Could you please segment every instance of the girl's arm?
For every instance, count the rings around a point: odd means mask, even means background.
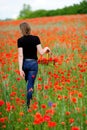
[[[23,59],[23,49],[22,48],[18,48],[18,57],[19,69],[21,77],[24,78],[25,75],[23,69],[22,71]]]
[[[42,55],[48,52],[50,52],[50,51],[49,47],[42,48],[41,44],[39,44],[38,46],[37,44],[37,49],[40,55]]]

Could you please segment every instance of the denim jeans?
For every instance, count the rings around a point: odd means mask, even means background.
[[[30,99],[32,99],[32,95],[34,90],[34,84],[35,80],[38,70],[38,65],[37,60],[31,59],[25,59],[23,62],[23,70],[25,73],[25,79],[27,83],[27,106],[31,105],[30,104]]]

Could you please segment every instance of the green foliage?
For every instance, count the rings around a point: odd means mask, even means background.
[[[78,13],[82,14],[86,14],[87,12],[87,0],[84,0],[84,1],[80,3],[80,5],[78,9]]]
[[[23,9],[21,10],[19,15],[18,18],[19,19],[33,18],[38,17],[50,16],[63,15],[78,14],[87,14],[87,0],[82,0],[84,1],[80,2],[80,4],[75,4],[72,6],[65,7],[61,9],[51,10],[41,10],[31,11],[31,9],[30,5],[26,5],[26,4],[23,5]]]
[[[23,7],[23,8],[20,12],[19,17],[18,15],[18,19],[22,19],[29,18],[29,17],[31,13],[31,9],[30,5],[28,5],[24,4]]]
[[[35,10],[37,11],[33,11],[30,15],[29,17],[33,18],[37,17],[41,17],[46,16],[46,10]]]

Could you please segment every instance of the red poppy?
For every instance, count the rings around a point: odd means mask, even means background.
[[[46,114],[54,115],[55,111],[56,110],[51,109],[47,109],[49,110],[46,110]]]
[[[12,110],[12,106],[10,102],[6,102],[6,111],[9,112]]]
[[[38,90],[42,90],[42,87],[39,83],[37,87]]]
[[[62,100],[63,98],[63,96],[62,95],[58,95],[58,100]]]
[[[0,120],[1,123],[4,123],[5,122],[5,118],[3,117],[1,117]]]
[[[42,78],[40,77],[37,79],[40,81],[42,81]]]
[[[65,122],[61,122],[62,125],[65,125]]]
[[[49,123],[48,121],[48,127],[52,128],[50,127],[54,127],[58,124],[55,122],[50,121]]]
[[[45,90],[48,90],[49,88],[48,84],[47,86],[46,84],[44,87]]]
[[[76,97],[72,97],[71,100],[71,102],[76,103],[77,103],[77,98]]]
[[[71,114],[68,110],[66,113],[66,115],[70,115]]]
[[[44,110],[47,106],[45,104],[42,104],[41,106]]]
[[[74,118],[70,118],[69,121],[70,125],[71,124],[74,122]]]
[[[58,105],[55,103],[53,103],[52,106],[54,108]]]
[[[76,126],[72,126],[71,130],[80,130],[80,128]]]
[[[19,122],[21,122],[21,119],[19,118],[16,120]]]
[[[3,106],[4,105],[4,101],[2,100],[0,100],[0,106]]]
[[[79,92],[78,95],[79,98],[82,98],[83,96],[82,92]]]
[[[39,112],[37,112],[34,117],[34,122],[32,123],[37,124],[41,124],[44,120],[42,116]]]
[[[18,78],[15,79],[18,81],[20,81],[22,79],[18,77]]]
[[[8,75],[7,73],[6,75],[5,75],[2,77],[4,80],[7,79]]]
[[[20,112],[19,115],[22,116],[24,115],[24,112]]]
[[[38,103],[37,102],[33,102],[35,103],[31,105],[31,106],[33,110],[37,110],[38,108]]]
[[[16,92],[11,92],[10,96],[14,97],[15,95],[16,97]]]
[[[86,126],[87,124],[87,119],[85,122]]]
[[[44,115],[43,119],[45,119],[43,120],[47,122],[51,120],[51,117],[47,115]]]
[[[5,124],[1,126],[3,127],[1,128],[4,128],[5,130],[6,126]]]
[[[25,128],[25,130],[30,130],[27,128]]]

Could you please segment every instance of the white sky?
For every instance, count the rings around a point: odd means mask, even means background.
[[[0,0],[0,19],[12,18],[16,18],[19,14],[20,10],[23,8],[23,4],[28,4],[30,5],[32,10],[43,9],[49,10],[51,9],[55,9],[62,8],[66,6],[73,5],[75,3],[79,3],[83,0],[16,0],[18,1],[14,0]]]

